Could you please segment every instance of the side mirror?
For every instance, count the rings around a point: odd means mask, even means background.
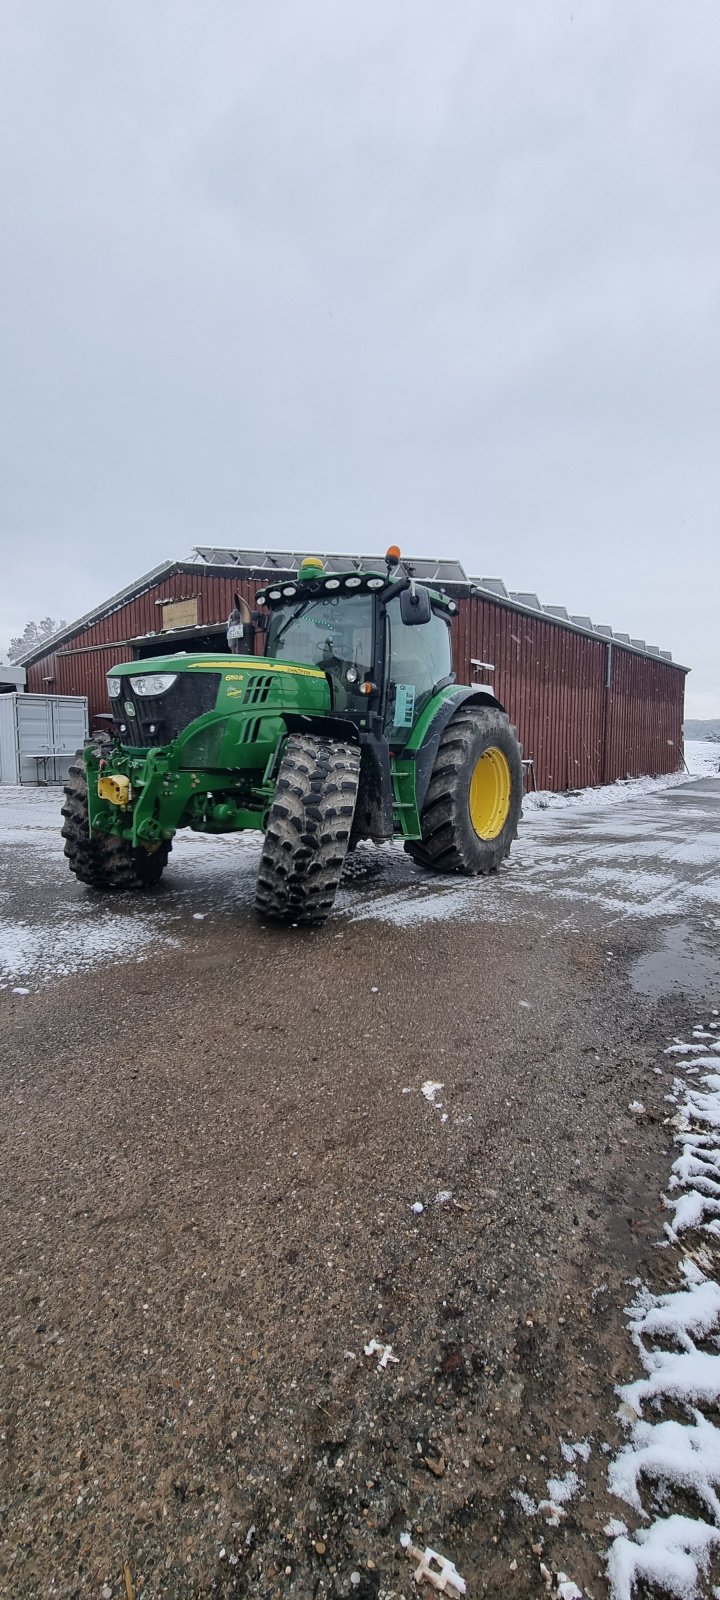
[[[229,617],[227,629],[227,638],[231,654],[254,654],[255,629],[253,625],[250,608],[237,592],[235,597],[235,606]]]
[[[423,624],[430,621],[432,613],[430,597],[427,589],[422,586],[418,587],[412,584],[400,594],[400,608],[402,623],[410,626]]]

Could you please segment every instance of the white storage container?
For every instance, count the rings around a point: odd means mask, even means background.
[[[81,749],[88,732],[88,703],[86,697],[44,694],[0,693],[0,784],[64,783],[77,749]]]

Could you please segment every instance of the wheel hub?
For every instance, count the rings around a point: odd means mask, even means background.
[[[512,784],[510,768],[506,755],[498,747],[491,747],[485,750],[477,762],[471,778],[469,794],[469,808],[472,825],[479,838],[489,840],[496,838],[501,832],[506,823],[510,808]]]

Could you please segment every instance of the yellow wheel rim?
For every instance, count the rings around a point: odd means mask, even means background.
[[[482,840],[494,840],[501,832],[509,816],[512,786],[511,774],[508,760],[502,751],[495,747],[490,747],[482,755],[476,765],[470,782],[469,799],[470,818],[475,832]]]

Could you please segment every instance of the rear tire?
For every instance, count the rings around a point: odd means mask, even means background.
[[[264,918],[301,924],[322,924],[331,912],[348,848],[359,783],[360,753],[357,746],[305,735],[291,735],[287,740],[266,831],[256,890],[256,909]]]
[[[87,776],[81,752],[77,752],[75,763],[70,768],[64,792],[62,836],[65,840],[64,852],[71,870],[81,883],[99,890],[141,890],[155,887],[160,880],[171,850],[171,842],[164,842],[152,850],[133,846],[127,841],[101,834],[90,835],[88,807]]]
[[[522,750],[506,714],[492,707],[464,706],[452,717],[441,737],[421,816],[422,841],[406,841],[405,850],[420,864],[439,872],[472,875],[496,872],[517,834],[523,795]]]

